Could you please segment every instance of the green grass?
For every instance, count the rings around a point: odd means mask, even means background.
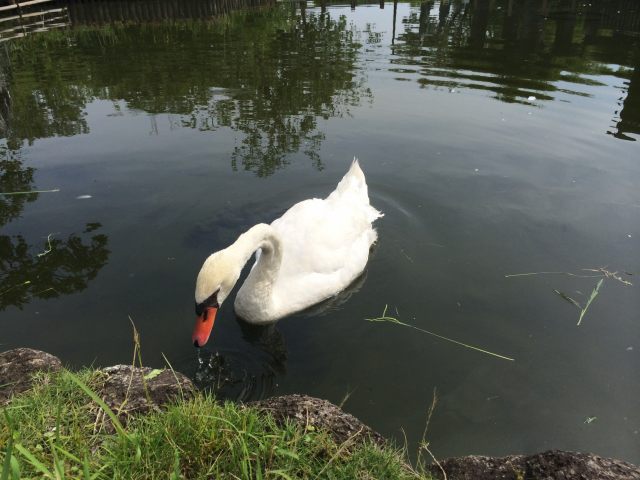
[[[428,477],[407,465],[404,453],[396,449],[381,449],[373,444],[355,445],[348,442],[342,445],[336,444],[327,433],[290,424],[278,426],[271,417],[255,410],[230,403],[220,404],[210,395],[200,394],[190,401],[179,401],[160,412],[135,417],[126,425],[107,430],[101,422],[96,422],[96,414],[107,405],[99,405],[95,393],[101,377],[88,369],[76,374],[66,371],[56,374],[40,374],[32,390],[13,399],[0,416],[0,480],[24,478],[81,479],[292,479],[419,479]],[[107,411],[101,418],[113,419],[113,412]]]

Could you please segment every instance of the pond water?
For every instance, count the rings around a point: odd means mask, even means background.
[[[5,28],[0,55],[0,192],[45,192],[0,196],[0,343],[3,349],[26,346],[50,351],[72,367],[132,362],[132,320],[140,333],[143,362],[152,367],[173,366],[225,397],[244,400],[299,391],[338,403],[385,435],[416,448],[436,389],[438,401],[426,435],[436,456],[523,453],[553,448],[587,451],[640,463],[640,43],[640,14],[634,1],[460,0],[413,3],[337,4],[142,0],[138,2],[77,2],[50,6],[28,26]],[[206,255],[227,245],[254,223],[272,221],[296,201],[328,195],[355,157],[359,157],[368,179],[371,203],[386,215],[375,223],[380,236],[365,273],[344,295],[311,311],[286,318],[270,329],[249,328],[234,317],[231,298],[222,308],[207,350],[198,355],[191,343],[194,279]],[[387,305],[387,313],[413,326],[514,359],[507,361],[400,325],[364,321],[381,315]],[[580,307],[585,307],[603,279],[579,326]]]

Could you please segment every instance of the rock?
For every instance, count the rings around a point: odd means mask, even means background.
[[[369,439],[381,446],[387,442],[382,436],[353,416],[328,401],[304,395],[295,394],[276,397],[249,403],[247,405],[270,413],[278,423],[282,423],[287,419],[294,421],[304,428],[311,426],[328,431],[336,442],[340,444],[350,439],[356,442],[362,442]]]
[[[640,480],[640,468],[629,463],[618,460],[605,458],[590,454],[553,450],[533,455],[517,455],[502,457],[471,456],[451,458],[440,461],[440,464],[446,473],[449,480],[582,480]],[[434,479],[444,479],[440,466],[433,464],[429,468]]]
[[[532,455],[516,455],[501,457],[469,456],[445,459],[428,467],[434,479],[443,479],[441,466],[450,480],[640,480],[640,468],[624,461],[600,457],[596,455],[554,450]],[[132,414],[145,413],[158,410],[163,406],[180,398],[189,399],[195,395],[196,390],[191,380],[184,375],[175,371],[117,365],[99,370],[92,386],[109,407],[118,415],[121,422],[125,423]],[[304,395],[293,394],[252,402],[248,404],[272,415],[281,424],[287,419],[294,421],[304,428],[312,427],[327,430],[338,444],[349,441],[351,445],[368,439],[383,447],[386,443],[384,437],[354,417],[328,401]],[[0,354],[0,406],[7,404],[12,396],[28,390],[33,384],[33,374],[40,371],[56,372],[62,369],[61,360],[48,353],[27,348],[18,348]],[[103,411],[96,405],[96,426],[103,425],[108,432],[114,430]]]
[[[126,423],[131,414],[145,413],[159,410],[164,405],[180,398],[188,399],[193,397],[196,390],[190,379],[181,373],[170,370],[157,370],[146,367],[142,368],[129,365],[118,365],[98,370],[99,375],[104,375],[97,393],[118,416],[121,422]],[[104,418],[104,414],[99,411],[98,415]]]
[[[60,359],[48,353],[41,351],[28,348],[19,348],[0,353],[0,405],[8,404],[12,396],[23,392],[31,388],[33,381],[32,377],[34,373],[41,371],[57,372],[63,367]]]

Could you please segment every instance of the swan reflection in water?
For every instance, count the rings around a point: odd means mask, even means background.
[[[242,350],[238,349],[220,350],[213,351],[206,348],[196,349],[196,368],[191,377],[198,389],[214,393],[217,398],[244,402],[264,398],[272,395],[277,386],[277,378],[285,374],[288,355],[284,336],[275,324],[264,326],[252,325],[236,317],[237,322],[241,329],[243,338],[247,343],[247,347]],[[298,314],[300,321],[306,322],[313,321],[312,317],[326,316],[340,309],[342,305],[348,301],[351,296],[360,290],[366,279],[367,274],[366,269],[350,286],[336,295]]]

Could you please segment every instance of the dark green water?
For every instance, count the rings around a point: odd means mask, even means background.
[[[381,432],[402,441],[404,431],[413,450],[422,434],[434,387],[439,401],[427,435],[436,456],[532,452],[552,448],[583,450],[640,463],[640,12],[632,1],[463,1],[359,5],[265,4],[210,2],[78,2],[42,16],[43,28],[17,28],[27,36],[2,42],[0,88],[0,192],[60,190],[0,197],[0,348],[27,346],[53,352],[70,365],[129,363],[132,353],[131,316],[141,334],[144,363],[163,367],[163,354],[178,369],[230,397],[248,399],[297,391],[339,402],[349,393],[345,408]],[[372,203],[386,215],[376,223],[380,237],[365,275],[344,297],[321,309],[285,319],[269,330],[247,328],[234,317],[231,300],[224,305],[207,352],[199,360],[191,343],[194,280],[204,258],[257,222],[270,222],[298,200],[330,193],[356,154],[367,175]],[[398,325],[371,323],[363,319],[380,315],[385,307],[403,322],[516,359],[501,360]],[[579,310],[554,290],[585,304],[599,279],[599,266],[618,274],[605,280],[578,327]],[[526,272],[569,272],[580,276],[557,274],[505,277]]]

